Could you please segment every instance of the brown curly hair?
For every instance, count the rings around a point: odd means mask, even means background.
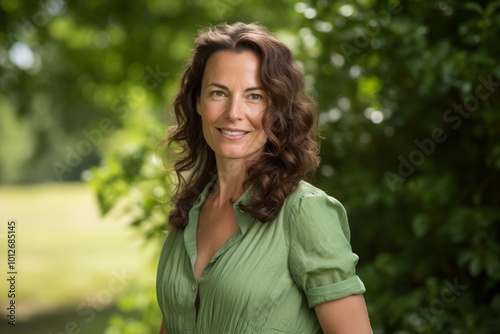
[[[300,180],[310,177],[319,165],[318,144],[317,107],[315,101],[305,93],[303,74],[294,62],[292,54],[288,47],[270,34],[266,28],[257,24],[233,23],[235,24],[222,24],[200,31],[195,43],[194,56],[187,62],[180,84],[180,89],[173,103],[177,124],[166,140],[169,149],[176,144],[180,147],[180,158],[175,162],[174,167],[179,182],[173,197],[174,206],[169,215],[169,224],[182,229],[187,225],[189,211],[203,189],[217,173],[215,154],[204,139],[201,118],[196,111],[196,102],[201,90],[202,77],[208,58],[214,53],[220,51],[233,51],[237,53],[248,50],[256,53],[261,59],[260,78],[263,89],[269,97],[270,102],[262,117],[263,127],[268,139],[261,156],[248,167],[246,185],[252,185],[248,202],[239,204],[240,209],[263,223],[272,221],[278,214],[287,196],[295,190]]]

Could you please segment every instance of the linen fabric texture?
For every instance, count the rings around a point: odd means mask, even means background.
[[[270,223],[263,224],[239,210],[238,204],[246,201],[251,190],[250,186],[233,205],[240,229],[220,248],[207,265],[199,279],[194,278],[194,265],[197,257],[196,236],[199,212],[215,180],[213,180],[204,189],[190,211],[188,224],[184,230],[173,228],[169,230],[160,257],[157,275],[157,298],[169,334],[184,333],[188,334],[201,333],[214,334],[233,333],[322,333],[313,307],[318,304],[365,292],[365,287],[354,271],[359,257],[351,250],[349,226],[345,209],[338,201],[321,190],[304,181],[300,182],[296,190],[289,195],[275,220]],[[199,310],[196,316],[195,301],[199,294]]]

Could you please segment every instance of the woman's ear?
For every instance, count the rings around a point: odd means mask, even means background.
[[[200,98],[199,94],[196,98],[196,112],[201,116],[200,102]]]

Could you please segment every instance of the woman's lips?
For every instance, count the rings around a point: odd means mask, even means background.
[[[233,139],[237,139],[241,138],[249,132],[241,130],[236,130],[222,129],[220,128],[218,129],[225,138]]]

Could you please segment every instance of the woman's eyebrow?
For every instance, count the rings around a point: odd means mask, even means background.
[[[229,89],[227,86],[214,82],[210,82],[212,83],[207,84],[207,86],[213,86],[229,91]],[[263,87],[261,86],[254,86],[256,87],[251,87],[247,88],[244,90],[245,92],[249,91],[258,90],[263,90]]]

